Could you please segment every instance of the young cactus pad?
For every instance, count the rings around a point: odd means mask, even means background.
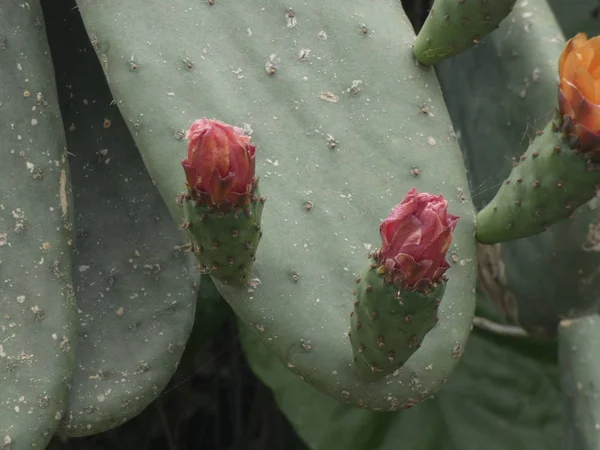
[[[504,181],[493,200],[477,214],[477,239],[480,243],[489,244],[526,237],[545,231],[548,226],[571,215],[575,209],[591,199],[595,193],[595,187],[600,181],[600,170],[583,155],[575,152],[571,149],[561,130],[552,120],[521,157],[508,178]]]
[[[286,367],[337,400],[370,409],[393,410],[410,405],[436,392],[455,368],[469,334],[474,307],[475,245],[473,238],[473,213],[461,152],[455,140],[434,71],[415,63],[412,51],[413,31],[398,2],[330,0],[326,3],[267,0],[259,5],[253,2],[205,2],[174,0],[168,3],[131,0],[117,4],[108,0],[79,0],[78,7],[104,67],[117,105],[132,125],[131,129],[149,170],[178,224],[184,218],[175,200],[182,190],[184,176],[180,162],[185,155],[182,132],[198,117],[211,117],[246,128],[257,146],[256,165],[261,177],[261,194],[269,199],[261,221],[263,233],[248,287],[215,284],[243,322],[255,330]],[[391,203],[414,186],[420,191],[442,193],[449,201],[453,213],[461,216],[450,251],[455,264],[439,312],[440,321],[394,379],[367,383],[357,375],[348,338],[348,309],[355,278],[363,270],[365,250],[378,242],[377,229]],[[157,37],[157,23],[166,30]]]
[[[462,52],[479,43],[481,39],[496,29],[503,20],[509,15],[517,0],[435,0],[427,18],[417,37],[414,48],[415,57],[423,64],[432,65]]]
[[[0,7],[0,300],[0,448],[8,450],[42,449],[46,447],[67,409],[68,391],[75,363],[76,341],[76,308],[71,279],[71,192],[63,128],[57,99],[53,68],[38,1],[33,0],[25,7],[18,2],[4,2]]]

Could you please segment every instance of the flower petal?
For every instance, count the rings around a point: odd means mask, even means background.
[[[400,281],[402,286],[418,289],[436,281],[435,274],[441,275],[449,266],[445,258],[451,242],[453,231],[457,225],[459,217],[448,213],[447,209],[448,203],[442,195],[437,196],[426,193],[419,193],[413,188],[409,192],[403,202],[396,206],[388,218],[382,222],[380,229],[383,244],[378,254],[378,260],[381,264],[385,260],[386,280]]]
[[[419,244],[423,233],[421,221],[416,217],[410,214],[404,221],[399,223],[393,236],[392,236],[388,245],[383,247],[382,250],[385,255],[393,258],[396,254],[400,253],[405,246]]]
[[[558,61],[558,74],[559,78],[569,78],[566,74],[566,62],[568,57],[576,50],[582,47],[586,43],[587,39],[587,35],[584,33],[578,33],[577,35],[568,41],[563,50]]]
[[[440,215],[435,212],[433,208],[426,208],[419,217],[423,230],[423,235],[420,242],[423,246],[427,247],[437,240],[439,236],[444,230],[444,225],[441,220]]]
[[[397,228],[408,216],[414,213],[417,207],[417,199],[418,195],[416,189],[412,188],[407,194],[404,200],[399,204],[395,206],[390,214],[380,225],[380,233],[383,245],[388,246],[391,240],[394,235]]]
[[[182,166],[183,166],[186,177],[186,181],[189,187],[194,188],[195,188],[197,181],[197,176],[196,171],[191,162],[189,158],[187,158],[182,161]]]
[[[571,82],[587,100],[593,103],[597,103],[595,87],[595,81],[592,76],[588,73],[586,69],[582,67],[578,67],[575,71]]]
[[[405,254],[400,254],[395,257],[396,266],[395,266],[405,284],[412,287],[420,280],[424,278],[424,276],[430,268],[432,264],[432,261],[416,261],[411,255]]]

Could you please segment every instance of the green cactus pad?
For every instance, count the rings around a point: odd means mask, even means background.
[[[571,150],[558,125],[553,121],[549,122],[544,131],[540,133],[515,165],[510,175],[504,182],[493,199],[477,216],[477,239],[480,243],[489,244],[521,238],[543,232],[552,224],[570,216],[575,209],[594,197],[600,178],[600,167],[592,163],[583,155]]]
[[[426,20],[417,37],[414,48],[415,56],[422,64],[433,65],[447,58],[457,55],[479,43],[481,39],[496,29],[503,20],[507,17],[514,7],[516,0],[436,0]]]
[[[398,2],[330,0],[326,3],[267,0],[262,3],[214,1],[214,5],[190,0],[157,1],[129,0],[118,5],[108,0],[79,0],[78,5],[118,105],[128,120],[145,163],[178,223],[183,219],[175,200],[186,184],[181,162],[187,152],[181,134],[196,118],[209,117],[251,130],[256,149],[256,172],[261,178],[261,193],[269,199],[260,225],[263,233],[248,287],[216,285],[244,323],[260,332],[263,340],[288,368],[337,400],[370,409],[395,410],[426,398],[442,386],[457,364],[469,334],[474,307],[475,264],[474,219],[462,157],[433,70],[414,63],[411,45],[415,35]],[[413,185],[418,191],[442,194],[449,200],[449,212],[461,216],[450,252],[456,263],[447,273],[450,278],[439,313],[440,321],[394,379],[375,382],[361,381],[353,365],[352,347],[346,335],[355,277],[363,268],[367,249],[380,245],[379,224]]]
[[[598,357],[600,350],[600,316],[595,315],[573,319],[568,319],[561,321],[558,332],[559,352],[559,366],[565,409],[565,444],[563,448],[570,450],[594,450],[600,448],[600,429],[598,425],[600,421],[600,364]]]
[[[350,335],[356,367],[361,377],[367,380],[377,380],[399,369],[421,345],[424,337],[436,325],[438,307],[445,290],[446,282],[435,284],[426,292],[400,290],[392,283],[386,283],[384,279],[383,266],[379,266],[374,258],[372,263],[357,280],[356,295],[351,321]]]
[[[251,203],[244,209],[237,208],[227,211],[223,211],[213,207],[198,205],[190,195],[184,195],[181,200],[184,211],[184,223],[182,227],[187,230],[192,242],[192,249],[200,264],[202,273],[208,273],[216,279],[229,284],[242,285],[246,283],[250,274],[258,245],[262,234],[260,227],[262,212],[265,199],[260,197],[257,181],[253,190]]]
[[[80,436],[99,433],[119,425],[138,414],[160,394],[177,368],[193,324],[198,276],[192,254],[179,250],[185,242],[185,235],[175,228],[167,209],[146,171],[126,125],[112,99],[101,70],[78,14],[70,9],[69,2],[60,2],[45,10],[55,63],[59,79],[59,93],[64,121],[68,128],[67,137],[73,181],[76,237],[73,256],[73,276],[79,309],[77,366],[70,393],[69,406],[59,432],[63,436]],[[90,47],[82,52],[83,43]]]
[[[71,279],[71,191],[65,145],[53,71],[39,1],[33,0],[25,6],[19,2],[3,2],[0,6],[0,303],[0,447],[4,450],[45,449],[67,409],[68,391],[75,362],[76,338],[76,308]]]

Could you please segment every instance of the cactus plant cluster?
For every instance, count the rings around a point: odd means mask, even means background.
[[[524,285],[506,279],[501,253],[534,245],[538,253],[553,251],[541,238],[559,233],[567,217],[579,217],[597,194],[600,96],[596,97],[600,40],[581,34],[539,59],[547,77],[536,86],[540,101],[529,106],[531,114],[550,113],[543,130],[535,132],[527,150],[515,158],[510,173],[489,194],[487,204],[474,206],[477,177],[488,177],[493,165],[467,172],[471,160],[487,158],[485,144],[458,141],[450,115],[462,101],[468,115],[469,104],[446,88],[453,65],[486,51],[480,43],[514,38],[502,28],[526,18],[515,1],[436,0],[417,37],[398,2],[282,2],[162,2],[77,0],[86,34],[103,72],[84,73],[90,65],[81,62],[65,81],[52,65],[68,67],[60,42],[47,42],[43,23],[59,19],[69,2],[60,0],[61,8],[11,2],[0,7],[0,148],[0,312],[0,362],[6,369],[0,379],[0,435],[6,449],[43,448],[54,434],[80,436],[108,430],[133,417],[159,395],[176,368],[203,298],[214,297],[214,288],[287,369],[338,403],[373,411],[398,411],[431,398],[454,373],[472,330],[477,283],[513,322],[534,335],[540,326],[561,341],[561,369],[577,448],[594,448],[598,439],[585,415],[597,413],[593,393],[574,392],[573,386],[600,376],[589,355],[595,348],[597,295],[584,289],[554,308],[549,323],[521,323],[517,313],[522,306],[509,290],[526,292]],[[76,81],[95,76],[109,85],[110,92],[88,92]],[[59,108],[57,93],[72,100]],[[574,357],[577,342],[591,339]],[[511,115],[526,111],[511,105]],[[571,322],[558,320],[592,314]]]

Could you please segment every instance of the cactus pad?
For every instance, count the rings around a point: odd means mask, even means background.
[[[477,216],[477,239],[480,243],[489,244],[525,237],[545,231],[552,224],[571,215],[575,209],[591,199],[600,183],[600,166],[591,162],[583,155],[571,150],[560,128],[555,121],[551,121],[532,143],[516,164],[509,177],[505,180],[494,198]]]
[[[76,338],[76,308],[71,279],[71,202],[69,172],[53,70],[39,2],[35,0],[25,6],[19,2],[3,2],[0,6],[0,301],[0,448],[7,450],[44,449],[50,440],[67,409],[68,391],[75,362]]]
[[[59,93],[64,121],[68,125],[67,137],[73,182],[76,236],[73,257],[73,277],[79,309],[77,366],[70,393],[69,406],[59,432],[63,436],[82,436],[102,432],[121,424],[139,413],[158,396],[176,370],[193,324],[196,299],[195,283],[199,278],[192,255],[179,249],[185,242],[185,235],[173,227],[170,215],[145,169],[138,152],[118,108],[111,104],[112,99],[101,70],[90,44],[87,52],[82,50],[86,35],[78,13],[70,8],[67,1],[48,9],[46,17],[59,80]]]
[[[438,389],[456,366],[467,338],[474,306],[475,262],[472,206],[469,198],[464,166],[433,70],[416,65],[411,47],[414,33],[398,2],[332,0],[324,3],[282,1],[200,3],[189,0],[173,0],[167,7],[160,1],[129,0],[118,5],[106,0],[79,0],[78,5],[118,105],[126,118],[148,169],[179,224],[183,216],[175,201],[186,180],[180,164],[187,150],[181,134],[198,117],[212,118],[247,129],[257,147],[256,172],[261,178],[261,194],[267,197],[269,205],[262,217],[262,237],[248,286],[216,285],[242,321],[255,330],[289,369],[337,400],[370,409],[395,410],[426,398]],[[393,205],[413,186],[419,191],[441,193],[449,200],[451,212],[462,217],[448,255],[457,262],[448,272],[449,280],[439,314],[440,320],[395,378],[376,382],[362,382],[353,366],[351,345],[346,335],[355,277],[363,270],[365,253],[379,240],[378,226]]]

